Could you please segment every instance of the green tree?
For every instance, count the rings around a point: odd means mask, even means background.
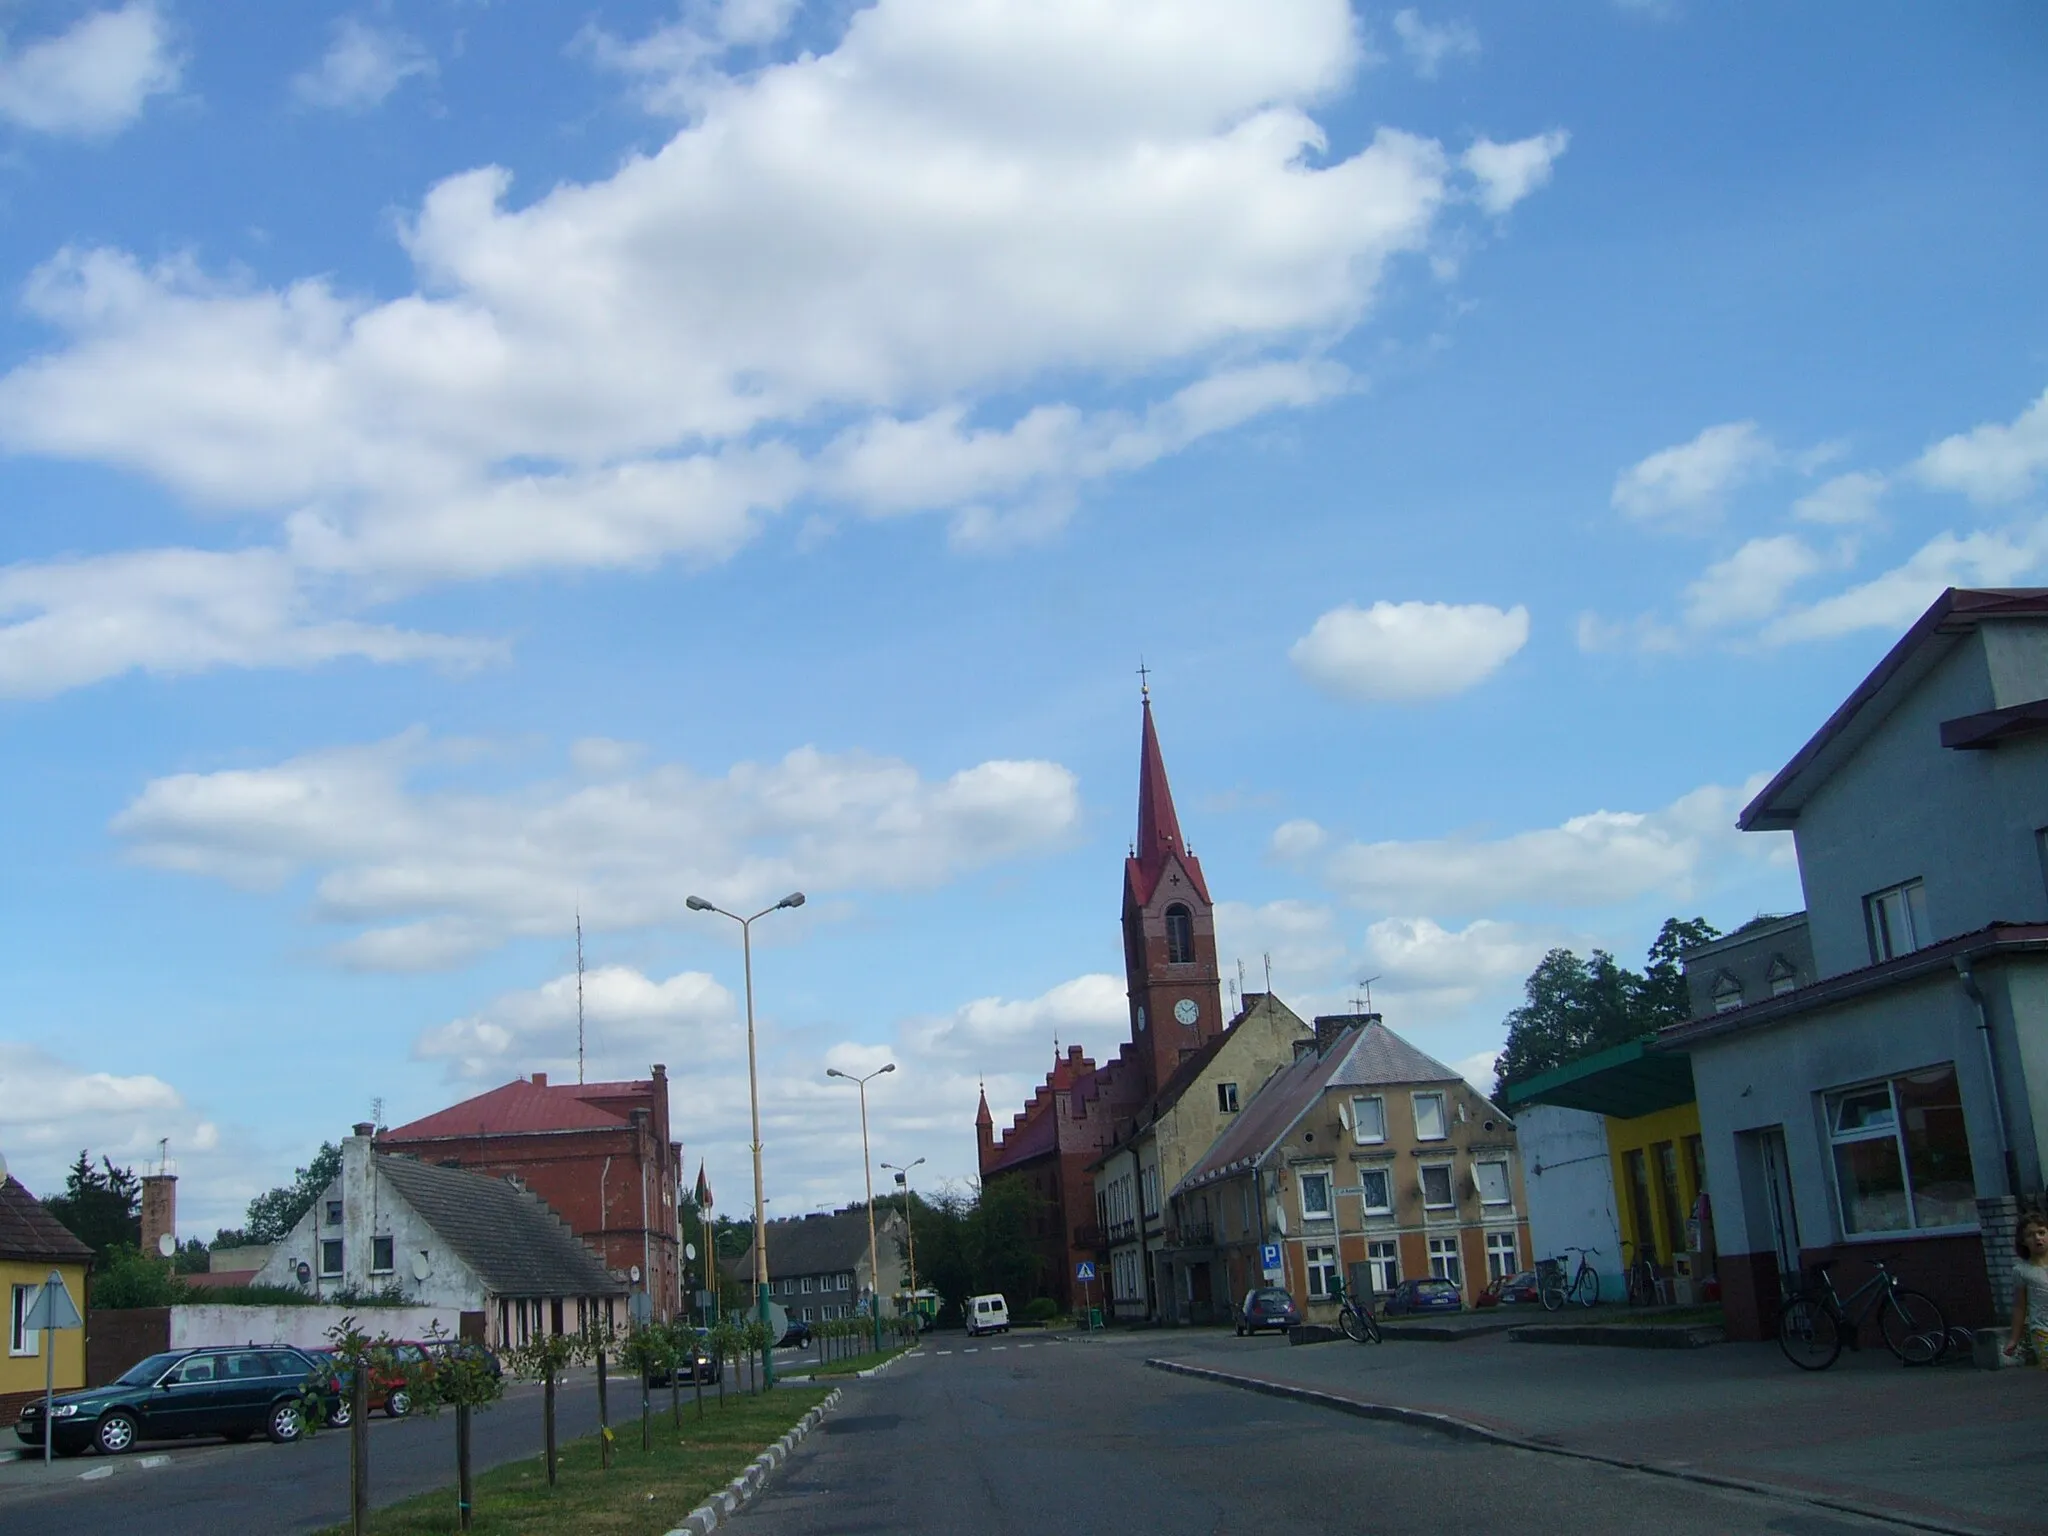
[[[1507,1041],[1496,1063],[1496,1098],[1503,1096],[1507,1086],[1635,1039],[1690,1016],[1680,956],[1683,951],[1720,935],[1704,918],[1666,919],[1649,949],[1645,972],[1638,973],[1618,964],[1610,953],[1596,949],[1586,959],[1563,947],[1548,952],[1525,981],[1525,1002],[1506,1017]]]
[[[104,1156],[96,1169],[88,1151],[83,1150],[68,1172],[64,1193],[43,1201],[45,1208],[65,1227],[94,1250],[96,1267],[103,1266],[111,1251],[121,1246],[140,1248],[140,1182],[129,1168],[118,1167]]]
[[[245,1235],[248,1242],[262,1244],[281,1242],[341,1172],[342,1156],[340,1147],[332,1142],[324,1142],[310,1165],[296,1169],[293,1181],[253,1198],[247,1210]]]

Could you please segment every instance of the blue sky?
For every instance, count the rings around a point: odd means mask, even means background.
[[[84,1144],[137,1162],[169,1136],[188,1230],[206,1235],[380,1099],[391,1124],[535,1069],[574,1074],[574,915],[584,916],[592,1075],[672,1070],[678,1131],[733,1206],[747,1182],[739,959],[728,925],[684,910],[691,891],[749,911],[801,887],[809,905],[762,921],[757,959],[771,1212],[789,1215],[859,1193],[857,1105],[823,1070],[901,1064],[872,1094],[876,1155],[941,1181],[970,1175],[976,1082],[1006,1118],[1061,1040],[1107,1054],[1122,1036],[1118,867],[1134,821],[1138,661],[1146,661],[1183,823],[1219,901],[1220,952],[1306,1013],[1341,1005],[1362,976],[1395,1029],[1482,1075],[1527,971],[1550,944],[1606,945],[1634,963],[1666,914],[1732,924],[1800,900],[1786,844],[1732,830],[1747,785],[1781,765],[1942,586],[2038,582],[2048,562],[2046,23],[2036,7],[1602,5],[1348,8],[1340,0],[601,4],[576,11],[444,0],[338,9],[24,2],[0,14],[0,795],[0,1151],[38,1189]]]

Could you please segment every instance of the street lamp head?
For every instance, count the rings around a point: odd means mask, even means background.
[[[776,904],[777,908],[797,908],[805,904],[805,894],[799,891],[787,895]]]
[[[885,1065],[879,1069],[877,1075],[884,1073],[890,1073],[896,1071],[896,1064],[892,1062]]]
[[[697,895],[691,895],[686,898],[686,907],[693,911],[712,911],[716,910],[712,903]]]
[[[829,1077],[838,1078],[846,1078],[849,1076],[836,1068],[828,1068],[825,1074]]]

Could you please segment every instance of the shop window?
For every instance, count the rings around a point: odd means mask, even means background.
[[[1513,1204],[1507,1164],[1504,1160],[1479,1161],[1475,1165],[1475,1179],[1482,1204],[1489,1206],[1505,1206]]]
[[[1334,1283],[1338,1276],[1337,1249],[1329,1245],[1309,1245],[1305,1251],[1307,1268],[1308,1294],[1311,1299],[1328,1299],[1334,1292]]]
[[[1511,1232],[1495,1232],[1486,1234],[1486,1251],[1489,1280],[1512,1276],[1520,1271],[1516,1235]]]
[[[1670,1251],[1674,1251],[1685,1245],[1685,1230],[1679,1201],[1677,1156],[1674,1142],[1659,1142],[1651,1150],[1655,1189],[1666,1242]]]
[[[1375,1097],[1353,1097],[1352,1106],[1354,1140],[1359,1144],[1373,1145],[1384,1143],[1386,1136],[1384,1099]]]
[[[1958,1086],[1953,1064],[1944,1064],[1888,1080],[1826,1095],[1832,1157],[1844,1231],[1851,1234],[1974,1226],[1977,1222],[1974,1173]]]
[[[1371,1268],[1372,1286],[1376,1292],[1390,1293],[1399,1282],[1398,1242],[1391,1240],[1374,1240],[1367,1243],[1368,1262]]]
[[[1462,1262],[1459,1247],[1459,1240],[1455,1235],[1428,1238],[1428,1250],[1431,1275],[1462,1287]]]
[[[1165,917],[1169,964],[1191,964],[1195,959],[1192,915],[1188,907],[1177,903],[1166,908]]]
[[[1298,1179],[1302,1216],[1306,1219],[1328,1219],[1331,1214],[1330,1196],[1331,1184],[1330,1174],[1326,1171],[1302,1172]]]
[[[1386,1215],[1392,1213],[1391,1182],[1390,1170],[1384,1168],[1368,1168],[1359,1171],[1360,1186],[1363,1190],[1363,1208],[1366,1215]]]
[[[1420,1170],[1420,1179],[1425,1209],[1430,1210],[1453,1209],[1455,1204],[1451,1166],[1447,1164],[1423,1165]]]
[[[1652,1214],[1649,1175],[1644,1149],[1632,1148],[1624,1153],[1624,1163],[1634,1235],[1634,1258],[1660,1256]]]
[[[1447,1121],[1445,1109],[1445,1097],[1441,1092],[1413,1093],[1412,1099],[1417,1140],[1444,1139],[1447,1135]]]
[[[1865,898],[1866,921],[1872,961],[1878,963],[1922,948],[1932,941],[1923,882],[1917,879],[1871,894]]]

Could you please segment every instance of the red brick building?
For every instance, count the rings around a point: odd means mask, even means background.
[[[1210,899],[1199,861],[1185,847],[1163,762],[1147,692],[1143,699],[1137,836],[1125,866],[1122,910],[1131,1032],[1114,1059],[1098,1067],[1077,1045],[1056,1058],[1044,1082],[998,1140],[985,1094],[977,1112],[978,1160],[983,1181],[1004,1176],[1026,1180],[1038,1198],[1044,1291],[1071,1308],[1083,1300],[1075,1266],[1098,1259],[1106,1244],[1097,1222],[1090,1165],[1133,1127],[1135,1117],[1186,1060],[1225,1029]],[[1089,1292],[1098,1301],[1102,1294],[1099,1279]]]
[[[403,1126],[378,1132],[377,1151],[409,1154],[427,1162],[516,1178],[561,1216],[630,1290],[646,1289],[659,1319],[675,1315],[681,1303],[677,1205],[681,1175],[681,1143],[671,1140],[666,1067],[656,1063],[649,1080],[557,1085],[538,1072]]]

